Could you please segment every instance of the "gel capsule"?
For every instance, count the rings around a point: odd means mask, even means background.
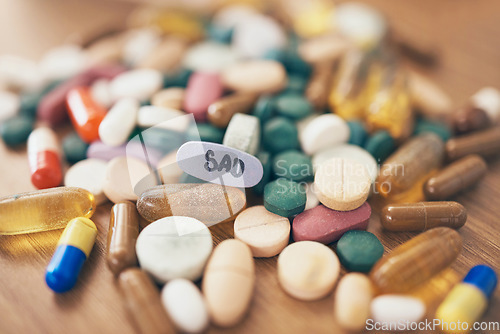
[[[42,127],[33,131],[28,138],[27,146],[29,166],[30,166],[31,180],[32,184],[39,189],[43,189],[47,188],[56,187],[61,184],[63,177],[61,166],[60,151],[59,143],[55,134],[50,128]]]
[[[477,154],[486,158],[500,154],[500,127],[492,127],[494,128],[479,132],[475,132],[471,134],[450,139],[446,143],[446,156],[448,160],[456,160],[470,154]]]
[[[97,229],[94,223],[89,218],[79,217],[70,221],[63,232],[59,240],[57,248],[47,268],[45,279],[48,286],[54,291],[58,293],[65,292],[73,288],[77,281],[78,276],[85,261],[88,257],[94,245],[97,234]]]
[[[423,188],[425,196],[428,200],[444,200],[454,195],[459,192],[472,186],[480,180],[486,174],[487,168],[486,162],[479,155],[469,155],[449,165],[425,183]]]
[[[138,268],[128,268],[119,275],[118,284],[122,294],[124,297],[128,311],[133,320],[136,327],[140,333],[157,334],[165,334],[176,333],[162,305],[159,291],[149,276],[143,271]]]
[[[64,228],[71,219],[78,217],[83,217],[90,218],[95,210],[95,205],[94,196],[89,192],[81,188],[67,187],[60,187],[8,196],[0,199],[0,235],[11,235],[44,231]]]
[[[237,188],[206,183],[207,184],[168,184],[151,188],[143,193],[137,203],[138,210],[142,217],[151,222],[164,217],[173,216],[185,216],[195,218],[210,226],[217,223],[233,220],[246,206],[246,200],[245,193]]]
[[[82,140],[89,143],[99,139],[99,127],[106,114],[106,110],[94,101],[88,88],[76,88],[69,91],[66,100],[68,111],[73,125]]]
[[[107,245],[107,263],[110,270],[116,275],[117,275],[126,268],[136,265],[137,261],[135,246],[139,231],[138,213],[134,204],[130,202],[122,202],[116,204],[112,207],[109,226]]]
[[[437,309],[435,319],[441,319],[441,327],[445,333],[465,333],[472,328],[474,322],[478,321],[488,306],[488,299],[491,298],[497,284],[498,279],[496,274],[491,267],[484,265],[477,265],[471,269],[462,282],[455,286]],[[463,324],[457,329],[457,323],[467,323],[467,331]]]
[[[379,291],[383,293],[402,293],[410,291],[426,281],[450,265],[457,257],[462,247],[462,238],[455,230],[444,227],[438,227],[425,232],[415,237],[394,249],[389,255],[385,256],[375,264],[370,273],[370,278]]]
[[[415,137],[401,147],[387,159],[381,167],[379,175],[376,181],[376,189],[385,197],[402,193],[408,190],[416,183],[434,170],[440,167],[443,159],[444,145],[442,141],[436,134],[426,133]]]
[[[423,231],[440,226],[453,228],[457,229],[461,227],[466,223],[467,217],[466,209],[460,204],[456,202],[417,202],[419,203],[397,204],[386,205],[381,212],[381,223],[384,229],[392,231]]]

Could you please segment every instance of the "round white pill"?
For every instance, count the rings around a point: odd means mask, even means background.
[[[316,300],[324,297],[330,293],[334,286],[339,275],[340,265],[338,258],[334,252],[326,246],[318,242],[310,241],[300,241],[287,246],[281,253],[278,259],[278,278],[281,285],[285,291],[293,297],[302,300]]]
[[[188,280],[184,279],[174,279],[167,283],[162,290],[161,297],[163,305],[175,325],[180,331],[188,333],[199,333],[205,330],[209,323],[209,317],[203,296],[195,284]]]
[[[425,314],[426,310],[425,304],[420,299],[405,295],[388,294],[379,296],[373,299],[371,303],[371,315],[374,320],[378,322],[384,322],[395,326],[400,322],[416,322],[422,319]]]
[[[321,150],[349,141],[350,130],[346,122],[339,116],[332,114],[325,114],[315,118],[309,123],[305,127],[301,133],[300,137],[301,147],[305,153],[311,155]]]
[[[103,190],[105,180],[106,170],[108,162],[98,159],[86,159],[76,163],[67,170],[64,180],[64,185],[68,187],[78,187],[87,190],[93,194],[97,205],[104,203],[107,199]]]
[[[197,280],[201,275],[212,250],[212,237],[206,225],[196,219],[182,216],[170,216],[158,220],[145,227],[139,235],[136,244],[136,251],[140,267],[147,272],[159,283],[163,283],[176,278],[183,278],[191,280]]]
[[[272,257],[280,253],[288,244],[290,232],[290,223],[288,218],[277,215],[266,210],[264,206],[255,206],[245,210],[238,215],[234,222],[234,232],[235,238],[240,240],[247,244],[250,248],[254,257]]]

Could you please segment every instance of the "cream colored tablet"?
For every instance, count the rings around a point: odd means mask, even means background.
[[[247,244],[250,248],[254,257],[271,257],[280,253],[288,244],[290,232],[290,223],[288,219],[270,212],[266,210],[264,206],[255,206],[242,211],[236,218],[234,224],[234,232],[235,238],[240,240]]]
[[[242,92],[260,93],[272,93],[280,90],[286,85],[286,71],[281,63],[269,60],[253,60],[238,63],[227,67],[222,73],[222,77],[221,78],[224,85],[229,89]]]
[[[167,88],[160,91],[152,96],[151,100],[151,104],[154,106],[179,110],[181,110],[183,105],[184,98],[185,92],[184,88],[178,87],[170,87],[172,88]]]
[[[340,158],[334,158],[324,162],[319,166],[315,176],[314,185],[315,183],[315,192],[320,202],[328,208],[339,211],[351,211],[361,206],[366,200],[369,194],[372,180],[365,166],[360,163],[350,159]]]
[[[104,203],[107,199],[103,190],[105,179],[107,165],[106,161],[98,159],[86,159],[76,163],[67,170],[64,180],[64,185],[68,187],[78,187],[87,190],[93,194],[97,205]]]
[[[151,175],[148,166],[140,160],[130,157],[116,157],[109,162],[106,169],[106,176],[103,188],[105,194],[112,202],[116,203],[127,200],[132,201],[137,201],[139,195],[134,190],[137,184],[147,176]]]
[[[374,291],[370,279],[365,275],[358,273],[349,273],[342,277],[336,290],[334,304],[334,315],[336,320],[339,325],[348,330],[355,331],[360,331],[364,329],[366,325],[366,321],[370,315],[370,304],[374,295]]]
[[[278,259],[278,279],[283,289],[290,295],[295,298],[308,301],[320,299],[328,295],[332,290],[339,276],[340,264],[337,256],[330,248],[320,243],[312,241],[300,241],[287,246],[281,253]]]

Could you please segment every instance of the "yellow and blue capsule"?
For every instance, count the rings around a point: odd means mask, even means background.
[[[77,281],[81,269],[85,261],[88,257],[94,245],[97,234],[97,230],[96,226],[90,219],[83,217],[78,217],[70,221],[63,232],[59,240],[57,248],[47,268],[45,278],[47,285],[54,291],[58,293],[65,292],[73,288]]]
[[[450,292],[438,308],[436,312],[436,319],[440,319],[442,323],[441,325],[443,332],[452,333],[458,333],[467,332],[472,329],[473,323],[480,319],[487,307],[488,301],[496,287],[498,279],[496,274],[491,267],[484,265],[477,265],[471,269],[462,282],[456,285]]]

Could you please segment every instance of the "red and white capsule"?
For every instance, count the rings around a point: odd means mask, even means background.
[[[30,135],[27,143],[28,157],[32,184],[39,189],[43,189],[60,186],[63,176],[61,167],[60,148],[58,140],[53,130],[46,127],[41,127],[34,130]]]

